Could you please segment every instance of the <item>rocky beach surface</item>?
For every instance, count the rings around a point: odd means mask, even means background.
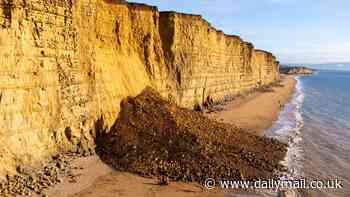
[[[58,154],[54,156],[47,161],[43,162],[43,166],[40,168],[33,168],[29,166],[17,166],[17,175],[11,176],[7,176],[5,181],[0,182],[0,195],[9,197],[14,196],[47,196],[45,190],[57,184],[61,183],[64,179],[71,183],[77,183],[77,175],[73,171],[79,167],[74,167],[71,163],[75,160],[82,157],[86,157],[94,154],[93,150],[89,151],[83,151],[75,153],[66,153]]]

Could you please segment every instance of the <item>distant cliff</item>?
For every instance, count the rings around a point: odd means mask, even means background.
[[[102,0],[91,0],[63,1],[59,0],[43,1],[26,0],[26,1],[0,0],[0,16],[0,174],[14,173],[18,164],[32,164],[61,150],[69,150],[79,147],[85,148],[93,146],[95,121],[102,118],[106,128],[115,121],[120,109],[120,102],[128,96],[138,94],[148,85],[156,89],[164,96],[182,106],[191,108],[195,105],[202,105],[209,98],[217,101],[236,94],[279,79],[279,64],[271,53],[254,49],[253,45],[236,36],[226,35],[214,28],[200,16],[170,12],[159,12],[156,7],[139,4],[129,4],[124,1]]]
[[[296,75],[311,75],[316,71],[313,69],[302,66],[283,66],[281,67],[280,68],[280,72],[281,74]]]

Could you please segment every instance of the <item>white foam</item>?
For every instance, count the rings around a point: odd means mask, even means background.
[[[294,179],[299,178],[303,176],[302,169],[302,162],[303,150],[301,146],[302,138],[301,134],[301,130],[304,125],[302,113],[302,105],[304,101],[304,91],[302,83],[298,77],[296,77],[297,82],[292,100],[286,105],[284,109],[280,114],[278,119],[272,128],[267,131],[267,134],[271,137],[273,137],[285,142],[288,143],[288,147],[287,152],[285,159],[281,162],[288,170],[288,172],[281,175],[285,178]]]
[[[297,82],[294,93],[293,97],[289,103],[285,105],[284,109],[280,112],[278,120],[275,122],[274,126],[267,130],[266,134],[270,137],[276,138],[288,144],[287,153],[285,159],[280,163],[288,169],[286,173],[277,172],[280,176],[280,180],[291,180],[301,178],[303,175],[302,170],[303,154],[303,150],[301,146],[302,139],[301,130],[304,124],[302,113],[302,105],[304,101],[304,91],[302,83],[298,77],[296,77]],[[271,197],[276,195],[279,196],[278,193],[270,191],[263,190],[258,192],[263,196]],[[285,196],[290,197],[295,197],[299,196],[298,191],[294,190],[285,190]]]

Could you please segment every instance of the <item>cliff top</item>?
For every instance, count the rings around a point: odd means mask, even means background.
[[[206,20],[200,15],[185,13],[178,12],[172,11],[161,11],[160,14],[164,16],[169,16],[169,15],[182,17],[194,20],[198,20],[202,22],[208,26],[210,30],[211,30],[228,38],[243,41],[242,38],[237,35],[227,34],[226,34],[221,30],[215,28],[211,23]]]
[[[255,49],[255,52],[260,53],[266,53],[264,54],[274,55],[272,53],[261,49]]]
[[[217,29],[209,22],[200,15],[196,14],[184,13],[173,11],[159,11],[160,15],[167,16],[171,15],[176,16],[184,17],[202,21],[204,23],[208,25],[210,29],[228,38],[235,39],[243,41],[243,39],[239,36],[238,35],[226,34],[221,30]],[[156,11],[160,10],[155,6],[153,6],[146,4],[143,3],[129,2],[125,0],[103,0],[108,3],[124,4],[131,8],[136,9],[143,10]],[[264,50],[259,49],[255,49],[255,52],[269,54],[267,55],[271,55],[275,57],[272,53]],[[253,48],[255,48],[253,44],[249,42],[244,42],[244,43]]]
[[[155,6],[151,6],[146,4],[129,2],[127,3],[128,7],[135,9],[142,10],[158,11],[158,8]]]
[[[194,19],[195,20],[200,20],[204,23],[208,25],[211,30],[216,32],[226,37],[231,39],[235,39],[243,41],[243,40],[240,36],[236,35],[228,34],[225,33],[221,30],[217,29],[209,22],[200,15],[196,14],[184,13],[173,11],[159,11],[160,15],[167,16],[171,15]],[[131,2],[128,2],[124,0],[104,0],[111,3],[119,3],[126,4],[130,7],[136,9],[147,10],[154,11],[158,11],[158,9],[156,6],[152,6],[147,4]],[[272,55],[273,54],[267,51],[256,49],[257,52],[267,53]],[[253,48],[255,48],[253,44],[249,42],[245,42],[245,43]]]
[[[114,4],[122,4],[134,9],[143,10],[158,11],[158,8],[156,6],[152,6],[147,4],[134,2],[129,2],[125,0],[103,0],[107,3]]]

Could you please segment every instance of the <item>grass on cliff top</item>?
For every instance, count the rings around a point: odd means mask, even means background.
[[[286,154],[286,145],[274,139],[252,135],[233,125],[219,122],[209,119],[198,112],[178,107],[162,98],[157,92],[150,88],[146,88],[141,94],[133,98],[129,97],[121,103],[121,113],[109,132],[98,131],[97,136],[97,152],[103,160],[119,170],[135,173],[144,176],[166,176],[173,180],[192,181],[201,182],[209,177],[216,179],[233,179],[240,180],[244,179],[273,178],[275,170],[282,170],[283,166],[279,164]]]

